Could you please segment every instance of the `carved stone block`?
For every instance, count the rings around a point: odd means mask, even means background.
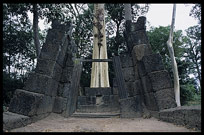
[[[142,61],[144,64],[145,69],[147,73],[153,72],[156,71],[164,70],[164,65],[163,67],[162,59],[160,55],[161,54],[151,54],[153,55],[148,55],[143,57],[142,60]]]
[[[165,70],[161,70],[163,71],[159,71],[153,72],[149,74],[148,75],[152,84],[153,91],[157,91],[162,89],[171,88],[172,86],[171,78],[170,77],[167,71]]]

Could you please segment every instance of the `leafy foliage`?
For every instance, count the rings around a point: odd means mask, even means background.
[[[180,87],[181,95],[181,104],[183,105],[194,99],[194,96],[198,86],[195,80],[195,79],[190,78],[189,74],[193,74],[195,75],[197,74],[196,70],[196,66],[195,62],[192,62],[194,57],[194,55],[193,54],[189,52],[189,46],[192,41],[190,35],[185,36],[183,35],[181,30],[178,30],[174,32],[173,45],[174,50],[176,59],[177,62],[181,88]],[[170,26],[165,27],[161,26],[157,28],[152,28],[147,32],[149,39],[150,44],[153,51],[153,52],[158,53],[162,56],[162,59],[165,66],[165,68],[170,74],[172,81],[173,81],[173,73],[171,66],[169,53],[167,47],[166,42],[168,39],[168,37]],[[199,51],[198,49],[195,50]]]
[[[9,105],[11,99],[13,96],[14,92],[16,89],[20,89],[23,88],[24,85],[22,79],[20,79],[10,78],[8,73],[4,72],[3,73],[3,105],[8,106],[8,103]]]

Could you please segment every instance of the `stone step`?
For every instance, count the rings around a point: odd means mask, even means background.
[[[109,118],[116,117],[120,117],[120,113],[118,112],[111,112],[97,113],[84,113],[76,112],[72,114],[72,117],[87,118]]]
[[[95,88],[85,87],[85,95],[88,96],[98,96],[107,95],[111,95],[112,91],[111,93],[111,87],[107,87]]]
[[[88,113],[92,113],[107,112],[111,112],[118,111],[119,110],[119,106],[109,105],[105,104],[101,104],[103,105],[78,105],[77,108],[77,112]]]
[[[118,95],[104,95],[99,97],[95,96],[78,96],[77,104],[78,106],[81,105],[93,105],[104,104],[108,104],[110,105],[115,104],[117,107],[119,104],[118,100]]]

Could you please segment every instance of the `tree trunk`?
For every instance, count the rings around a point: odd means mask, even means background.
[[[128,21],[128,20],[131,21],[132,19],[131,6],[131,4],[124,4],[125,14],[125,20]]]
[[[124,36],[126,41],[127,49],[128,47],[128,52],[131,53],[131,48],[132,44],[129,44],[128,38],[130,38],[128,36],[131,31],[131,25],[132,19],[131,4],[124,4],[125,16],[125,31]]]
[[[177,106],[181,106],[180,101],[180,86],[179,81],[178,70],[177,65],[174,54],[174,50],[172,45],[173,39],[173,31],[175,22],[176,6],[174,3],[173,8],[172,22],[171,26],[169,38],[167,42],[167,45],[171,59],[172,68],[173,70],[174,82],[174,86],[175,98]]]
[[[93,31],[94,39],[93,52],[92,59],[107,59],[107,48],[106,44],[105,25],[104,8],[104,4],[94,4],[94,23]],[[108,63],[106,62],[93,62],[92,64],[91,79],[91,83],[90,87],[110,87],[109,81],[108,68]]]
[[[9,78],[11,78],[10,73],[11,68],[10,70],[11,65],[10,62],[11,64],[11,59],[10,50],[9,53],[9,62],[8,66],[9,64],[8,68],[9,72],[8,70],[9,76]]]
[[[40,53],[40,46],[39,37],[38,22],[38,13],[37,4],[33,4],[33,27],[34,39],[34,43],[36,48],[36,52],[37,58],[39,57]]]

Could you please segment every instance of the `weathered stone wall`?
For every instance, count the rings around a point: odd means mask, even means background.
[[[36,68],[35,72],[30,74],[27,81],[26,80],[25,86],[22,90],[16,89],[14,96],[10,103],[9,112],[20,114],[34,118],[39,116],[41,118],[52,112],[61,113],[66,109],[66,105],[68,101],[71,81],[72,77],[71,77],[74,65],[72,53],[71,51],[72,43],[69,36],[71,36],[66,34],[70,29],[70,24],[61,24],[55,20],[52,24],[52,29],[49,30],[46,39],[46,41],[41,50],[41,53],[38,59]]]
[[[121,101],[121,105],[126,103],[126,109],[128,113],[132,112],[131,116],[125,112],[121,112],[128,116],[126,117],[141,116],[133,112],[140,112],[140,114],[147,112],[147,110],[152,111],[157,111],[165,109],[174,107],[176,106],[174,96],[174,92],[172,84],[170,77],[168,73],[164,68],[160,54],[153,54],[151,48],[149,44],[148,39],[146,32],[146,26],[145,28],[146,18],[144,17],[139,17],[137,23],[128,23],[132,26],[126,26],[131,29],[125,31],[126,42],[128,47],[128,54],[120,56],[123,74],[125,82],[125,86],[128,93],[128,99],[124,101]],[[117,85],[118,84],[114,83],[113,88],[113,92],[117,94]],[[129,105],[129,110],[128,108]]]
[[[197,106],[184,106],[168,109],[163,110],[159,112],[159,119],[162,119],[160,120],[168,122],[173,123],[179,125],[186,126],[188,128],[199,130],[201,130],[201,106],[199,105],[195,105]]]

